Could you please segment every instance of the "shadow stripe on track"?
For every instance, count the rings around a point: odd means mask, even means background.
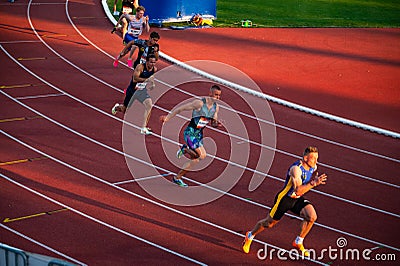
[[[179,66],[184,69],[188,70],[201,76],[219,83],[236,90],[242,91],[263,99],[297,110],[317,116],[340,123],[368,131],[377,133],[383,135],[389,136],[395,138],[400,138],[400,133],[384,129],[355,121],[334,115],[314,109],[310,108],[263,93],[258,92],[242,86],[195,68],[168,55],[160,51],[160,57],[165,59],[167,61]],[[117,22],[111,14],[106,1],[102,0],[103,9],[112,24],[115,25]]]
[[[400,160],[383,155],[353,147],[348,145],[329,140],[310,134],[306,133],[281,125],[277,124],[273,124],[273,125],[292,132],[303,135],[333,144],[342,147],[363,153],[389,160],[400,163]],[[104,54],[110,58],[115,59],[115,57],[107,53],[83,35],[73,22],[71,19],[67,7],[66,11],[68,20],[77,33],[91,45]],[[107,14],[107,16],[112,22],[113,16],[109,12],[106,1],[102,1],[103,6],[104,10]],[[247,116],[262,122],[269,124],[271,124],[269,121],[259,120],[255,117],[252,117],[249,115],[241,112],[237,112],[245,116]],[[188,95],[196,96],[192,94],[179,89],[168,84],[164,83],[166,85]],[[121,62],[122,65],[129,67],[123,62]],[[162,81],[156,80],[162,83]],[[117,90],[121,92],[118,88]],[[294,157],[296,155],[291,155]],[[224,106],[221,107],[225,108]],[[384,181],[381,182],[385,183]]]
[[[400,188],[400,185],[395,184],[370,177],[347,170],[336,167],[325,163],[319,162],[318,165],[343,173],[351,175],[370,181],[398,189]],[[223,131],[217,128],[210,127],[209,129],[220,133],[237,139],[244,142],[251,144],[283,154],[297,159],[301,159],[301,157],[291,153],[285,151],[270,147],[260,143]],[[283,182],[286,180],[255,170],[257,169],[247,168],[244,169],[258,174],[265,175],[273,179],[278,180]],[[153,107],[158,109],[167,113],[170,111],[154,104]],[[185,120],[190,121],[190,118],[179,114],[175,116]],[[208,154],[206,155],[221,160],[221,158],[212,156]],[[400,163],[400,160],[395,160],[397,159],[389,158],[392,160]],[[157,80],[165,85],[170,86],[165,83],[161,81]],[[198,96],[194,95],[194,97],[199,98]],[[240,114],[239,110],[237,113]],[[224,107],[223,105],[219,107]],[[317,191],[316,189],[312,191]]]

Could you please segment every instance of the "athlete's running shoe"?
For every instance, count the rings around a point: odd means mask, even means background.
[[[141,129],[140,133],[146,135],[150,135],[152,132],[150,128],[145,127]]]
[[[132,59],[128,59],[127,62],[128,67],[130,67],[130,69],[133,65],[133,60]]]
[[[243,250],[245,253],[249,253],[251,243],[253,239],[254,238],[250,237],[251,232],[249,231],[247,231],[245,235],[245,238],[243,242],[243,247],[242,245]]]
[[[119,62],[117,58],[115,58],[113,62],[113,65],[115,68],[118,67]]]
[[[115,16],[119,16],[119,11],[114,11],[113,15]]]
[[[185,152],[185,150],[187,147],[187,145],[185,144],[183,145],[182,146],[179,150],[178,150],[176,155],[179,160]]]
[[[117,111],[117,107],[119,106],[119,103],[116,103],[113,107],[111,111],[113,115],[116,115]]]
[[[181,187],[187,187],[189,186],[185,183],[184,183],[182,179],[175,179],[175,177],[173,177],[172,180],[172,182],[176,184]]]
[[[300,251],[302,252],[302,255],[306,256],[304,257],[309,257],[310,255],[309,251],[305,249],[305,248],[303,244],[298,244],[294,241],[293,241],[292,245]]]

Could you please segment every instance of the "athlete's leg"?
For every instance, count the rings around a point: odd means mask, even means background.
[[[152,101],[151,98],[147,98],[147,99],[143,101],[143,104],[145,108],[144,114],[144,118],[142,128],[146,128],[151,114],[152,105]]]
[[[116,58],[116,60],[120,60],[122,58],[127,54],[129,50],[128,46],[129,44],[125,46],[124,47],[121,51]]]
[[[126,18],[122,18],[121,20],[122,24],[122,37],[123,41],[127,32],[128,26],[128,20],[127,22]]]
[[[246,232],[244,241],[243,242],[242,248],[245,253],[249,253],[250,249],[250,244],[251,246],[252,241],[257,234],[261,232],[266,228],[271,228],[276,224],[280,221],[279,220],[275,220],[271,217],[270,213],[266,218],[261,220],[257,222],[252,231],[250,231]]]
[[[271,228],[276,225],[279,221],[280,220],[274,220],[268,213],[268,216],[266,218],[259,221],[258,221],[254,227],[251,232],[253,236],[255,236],[261,232],[265,229],[267,228]]]
[[[135,91],[134,92],[134,88],[133,86],[134,84],[131,78],[130,83],[125,91],[125,95],[124,99],[123,104],[119,104],[117,108],[117,111],[119,111],[123,113],[125,113],[129,105],[130,106],[132,104],[131,101]]]
[[[118,0],[114,0],[113,11],[114,14],[116,11],[116,7]]]
[[[300,232],[299,236],[302,238],[305,238],[307,234],[308,234],[317,218],[317,216],[316,212],[314,208],[311,204],[308,204],[301,210],[300,215],[303,219],[300,226]]]
[[[128,60],[132,60],[133,55],[134,51],[135,53],[136,47],[137,46],[133,45],[133,41],[132,40],[132,44],[131,47],[133,48],[131,48],[129,53]]]
[[[304,239],[307,235],[308,234],[317,218],[316,212],[314,208],[311,204],[307,204],[307,205],[303,207],[300,211],[300,215],[303,219],[300,226],[300,233],[297,237],[293,242],[292,245],[302,252],[303,256],[309,257],[310,255],[309,251],[304,248],[303,241]]]
[[[202,159],[204,159],[206,156],[206,152],[204,146],[200,146],[194,150],[199,156],[196,158],[192,159],[184,164],[181,170],[180,170],[175,178],[176,179],[181,179],[181,177],[185,175],[190,169]]]

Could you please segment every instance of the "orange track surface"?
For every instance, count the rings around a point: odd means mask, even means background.
[[[106,18],[98,1],[68,1],[68,14],[63,0],[27,1],[20,0],[13,4],[0,3],[1,85],[1,120],[24,117],[47,116],[40,118],[0,122],[0,162],[43,157],[43,153],[53,157],[0,166],[0,242],[30,251],[66,259],[5,229],[13,229],[80,262],[90,265],[185,265],[200,262],[211,265],[226,264],[314,265],[309,261],[281,261],[277,257],[264,261],[257,258],[257,253],[264,245],[254,242],[249,255],[241,251],[242,234],[253,227],[256,221],[264,217],[283,183],[273,177],[282,178],[289,166],[307,145],[317,145],[320,150],[320,171],[329,174],[328,184],[317,188],[321,193],[311,192],[306,195],[317,208],[318,220],[305,242],[306,247],[319,251],[330,246],[335,248],[338,237],[345,237],[349,248],[374,248],[373,254],[395,254],[399,257],[398,225],[399,221],[399,174],[400,146],[398,140],[329,121],[275,104],[270,104],[276,124],[276,152],[267,177],[259,188],[252,192],[247,191],[252,172],[247,169],[230,192],[243,200],[226,195],[207,204],[185,207],[164,203],[150,195],[135,182],[112,186],[111,183],[132,179],[124,157],[115,150],[122,151],[122,123],[98,111],[109,113],[114,103],[122,98],[121,91],[127,86],[132,71],[121,64],[117,69],[112,67],[112,58],[122,47],[120,38],[109,33],[112,26]],[[326,112],[398,132],[400,55],[399,50],[400,31],[396,29],[216,29],[179,31],[155,29],[161,34],[160,46],[162,51],[180,60],[210,60],[222,62],[237,68],[252,78],[265,93]],[[257,240],[289,250],[299,228],[299,220],[285,217],[276,229],[258,235]],[[148,153],[152,164],[176,172],[182,160],[176,165],[167,158],[174,156],[175,148],[163,150],[157,136],[148,136],[145,141],[147,153],[135,146],[132,151],[138,158]],[[229,158],[231,147],[241,143],[207,128],[204,135],[213,138],[216,157]],[[188,174],[189,178],[202,182],[209,182],[226,167],[226,163],[214,159],[208,167]],[[251,110],[236,92],[223,87],[223,100],[238,110],[251,114]],[[168,109],[189,97],[176,90],[169,90],[156,104]],[[241,117],[252,141],[260,142],[261,131],[253,119]],[[197,95],[203,95],[208,82],[191,82],[178,87]],[[252,143],[249,163],[243,166],[255,169],[262,148]],[[5,218],[16,218],[60,209],[66,206],[72,210],[4,223]],[[165,113],[154,108],[149,124],[157,134],[161,132],[158,116]],[[326,256],[319,262],[337,265],[355,265],[360,261],[331,259]],[[68,16],[85,37],[106,53],[101,52],[81,37],[71,25]],[[50,201],[7,180],[12,180],[59,202]],[[134,145],[142,138],[136,129],[129,140]],[[158,66],[162,70],[170,64],[160,59]],[[144,164],[136,163],[137,168],[145,169]],[[91,138],[86,139],[67,128]],[[12,138],[16,139],[38,150],[23,145]],[[205,148],[213,152],[212,143]],[[374,265],[377,261],[361,262]],[[82,171],[72,169],[66,166],[71,165]],[[157,82],[156,92],[162,86]],[[261,107],[267,103],[260,101]]]

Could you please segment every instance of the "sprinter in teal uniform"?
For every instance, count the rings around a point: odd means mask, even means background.
[[[221,90],[219,86],[213,85],[210,89],[208,97],[205,97],[200,100],[196,100],[178,107],[170,112],[167,116],[161,116],[160,119],[162,122],[166,122],[176,115],[183,111],[192,111],[192,118],[189,124],[184,131],[184,139],[186,143],[177,151],[177,157],[180,158],[183,154],[187,153],[191,160],[185,163],[183,167],[173,179],[172,181],[176,184],[182,187],[187,187],[187,184],[183,182],[182,178],[193,166],[195,164],[206,157],[206,152],[203,143],[203,130],[207,124],[211,124],[211,126],[216,127],[220,124],[217,119],[218,115],[219,107],[216,101],[220,99],[221,94]]]

